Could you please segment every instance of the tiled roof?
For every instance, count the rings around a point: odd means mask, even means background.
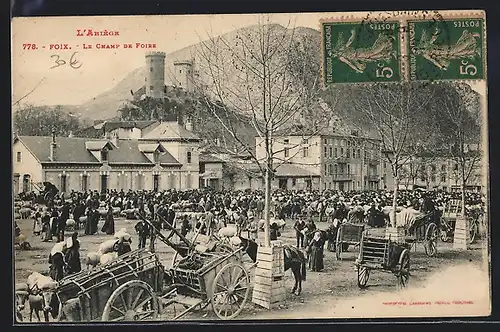
[[[138,149],[142,152],[153,152],[157,150],[158,149],[161,151],[166,151],[164,147],[161,144],[157,143],[147,143],[143,144],[138,144]]]
[[[114,130],[118,128],[134,128],[143,129],[148,127],[158,122],[154,120],[149,120],[147,121],[106,121],[104,125],[104,128],[106,132],[108,132]]]
[[[296,165],[295,165],[288,163],[284,163],[276,168],[276,174],[274,175],[281,177],[300,177],[319,176],[319,175],[312,172]]]
[[[111,149],[115,148],[114,147],[108,140],[89,140],[85,142],[85,147],[87,150],[94,151],[99,151],[103,149],[106,146]]]
[[[150,131],[149,128],[144,131],[141,139],[148,140],[165,140],[171,139],[178,140],[180,139],[201,140],[197,135],[190,131],[186,129],[178,123],[174,121],[170,121],[168,122],[163,122],[154,128],[153,127]]]
[[[199,162],[208,163],[224,163],[224,161],[211,154],[210,154],[203,153],[199,155]]]
[[[71,163],[101,163],[86,148],[86,142],[93,141],[86,138],[69,137],[56,137],[57,146],[56,153],[56,162],[62,163],[66,162]],[[108,153],[108,160],[109,164],[117,163],[122,164],[152,164],[150,160],[138,149],[139,142],[136,140],[119,140],[116,147]],[[19,140],[25,144],[27,148],[31,151],[38,160],[43,163],[49,163],[51,137],[45,136],[18,136]],[[182,165],[168,152],[161,153],[159,159],[161,164],[176,165]]]

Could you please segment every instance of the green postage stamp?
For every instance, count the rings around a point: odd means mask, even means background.
[[[397,81],[401,80],[400,69],[400,43],[399,36],[400,23],[396,21],[387,21],[385,22],[346,22],[324,23],[322,27],[325,59],[324,74],[327,83],[354,83],[370,81],[385,82]]]
[[[349,83],[396,82],[403,80],[410,81],[469,80],[480,80],[486,78],[486,36],[485,15],[483,11],[457,12],[452,11],[432,12],[421,11],[417,12],[394,12],[380,13],[321,20],[324,84]]]

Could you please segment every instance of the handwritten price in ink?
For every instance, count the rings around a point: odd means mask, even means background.
[[[65,60],[61,58],[61,56],[56,54],[52,55],[51,54],[51,58],[54,62],[54,65],[49,69],[52,69],[69,64],[70,67],[74,69],[78,69],[82,66],[82,62],[78,59],[78,52],[74,52],[69,59],[70,60]]]

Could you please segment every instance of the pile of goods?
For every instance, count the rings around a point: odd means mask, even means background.
[[[52,290],[56,288],[58,284],[58,283],[48,276],[45,276],[37,272],[34,272],[28,276],[27,280],[27,284],[28,292],[32,294],[36,294],[41,291],[42,292],[46,290]]]
[[[118,254],[115,250],[115,244],[120,241],[128,241],[131,239],[131,235],[123,228],[114,234],[113,238],[107,240],[100,244],[99,249],[95,252],[89,252],[87,255],[87,266],[95,267],[99,264],[102,265],[106,264],[118,257]]]

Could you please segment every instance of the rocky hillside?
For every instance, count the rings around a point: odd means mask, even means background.
[[[128,101],[132,99],[131,90],[135,92],[143,86],[146,72],[145,66],[131,72],[120,82],[113,88],[95,97],[78,107],[78,111],[84,116],[98,120],[111,118],[117,116],[117,110]],[[202,80],[206,81],[203,68],[206,68],[206,63],[200,53],[203,48],[202,43],[198,43],[171,53],[166,56],[165,82],[166,86],[175,84],[175,79],[173,75],[173,65],[174,61],[190,60],[194,59],[197,68],[200,68],[200,75]],[[222,38],[228,45],[237,49],[241,35],[253,35],[258,33],[258,27],[253,26],[236,30],[223,36],[217,37],[217,39]],[[320,32],[316,30],[308,28],[297,28],[293,30],[295,40],[312,40],[317,46],[319,51]],[[228,85],[233,84],[232,79],[236,79],[234,75],[228,73],[227,77],[229,78]],[[315,65],[319,68],[320,58],[318,53]],[[226,53],[222,55],[229,61],[232,55]],[[276,29],[281,29],[286,30],[283,26],[275,25]],[[291,28],[288,33],[292,33]]]

